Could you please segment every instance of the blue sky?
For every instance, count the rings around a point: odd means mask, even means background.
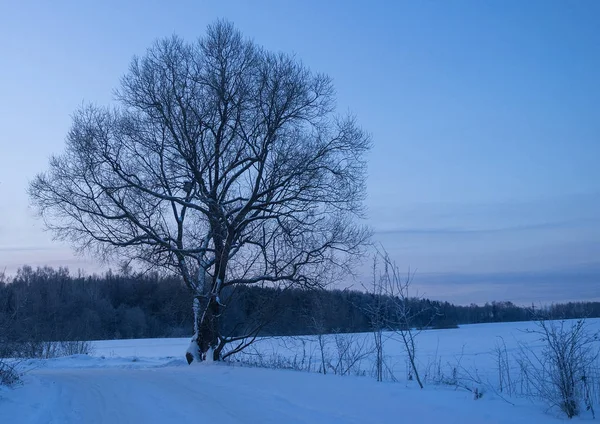
[[[296,53],[307,65],[334,77],[339,109],[353,111],[376,144],[369,156],[368,207],[376,241],[382,243],[401,267],[418,268],[415,287],[428,296],[460,303],[511,300],[525,303],[600,298],[600,49],[600,1],[466,1],[250,1],[6,2],[0,3],[0,158],[0,268],[11,272],[24,263],[58,265],[97,270],[90,258],[74,258],[68,247],[54,243],[28,208],[27,182],[46,167],[50,154],[61,152],[72,112],[84,102],[107,104],[134,54],[142,54],[155,39],[175,33],[191,41],[204,33],[206,25],[218,18],[230,19],[248,36],[270,49]]]

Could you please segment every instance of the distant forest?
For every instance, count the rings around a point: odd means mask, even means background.
[[[12,279],[0,274],[0,341],[49,340],[57,341],[135,338],[182,337],[192,335],[191,294],[180,279],[157,274],[107,273],[101,276],[73,276],[64,268],[55,269],[48,267],[34,269],[25,265]],[[244,326],[255,326],[261,322],[260,335],[293,335],[341,332],[362,332],[371,330],[371,320],[368,312],[376,303],[376,295],[350,290],[324,290],[278,289],[262,287],[240,287],[221,300],[227,306],[220,321],[225,335],[242,333]],[[519,321],[532,319],[532,308],[517,306],[510,302],[494,302],[483,305],[458,306],[453,304],[425,299],[409,299],[409,307],[415,317],[413,323],[416,327],[453,328],[461,324]],[[545,315],[554,318],[600,317],[600,301],[548,305],[542,309]],[[391,310],[385,309],[384,314],[394,314]]]

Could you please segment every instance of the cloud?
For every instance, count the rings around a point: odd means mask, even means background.
[[[600,262],[592,262],[574,267],[551,269],[541,271],[517,272],[463,273],[429,273],[417,274],[414,281],[413,287],[425,296],[432,299],[445,300],[456,303],[462,304],[509,300],[519,304],[547,304],[555,302],[580,301],[600,301]]]
[[[525,282],[548,281],[569,281],[573,279],[584,280],[594,280],[600,278],[600,262],[591,262],[576,266],[542,270],[538,271],[514,272],[463,273],[424,273],[420,276],[426,281],[452,283],[458,282],[463,283],[478,282],[482,282],[497,284],[501,284],[509,282]]]
[[[463,228],[451,227],[429,228],[405,228],[381,230],[375,230],[375,234],[409,234],[440,235],[484,234],[505,233],[514,232],[521,232],[537,230],[549,230],[563,228],[569,228],[587,223],[600,222],[600,220],[592,219],[586,220],[577,220],[537,223],[511,226],[496,228]]]
[[[526,201],[521,201],[490,203],[416,203],[396,204],[392,201],[371,209],[372,220],[378,234],[417,234],[440,235],[519,233],[527,231],[565,229],[587,227],[600,229],[600,193],[593,193],[565,196],[544,199],[533,199]]]

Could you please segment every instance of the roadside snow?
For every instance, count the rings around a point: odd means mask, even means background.
[[[0,392],[0,423],[158,423],[182,423],[217,422],[221,424],[236,423],[396,423],[400,421],[424,423],[541,423],[560,421],[529,405],[513,406],[492,397],[475,401],[470,393],[440,387],[422,390],[393,383],[379,383],[367,378],[327,376],[290,371],[247,368],[205,363],[188,367],[183,360],[143,361],[132,358],[92,358],[79,355],[55,360],[28,362],[28,366],[38,366],[26,373],[23,386]]]
[[[519,423],[536,424],[568,421],[541,404],[528,402],[525,398],[509,398],[515,405],[511,405],[489,391],[480,400],[473,400],[473,393],[450,386],[428,384],[424,390],[419,390],[413,381],[402,381],[406,357],[400,344],[390,339],[386,347],[387,359],[401,381],[379,383],[368,377],[324,375],[306,372],[249,368],[213,363],[194,363],[188,367],[183,355],[190,339],[143,339],[136,340],[95,341],[93,356],[82,355],[46,360],[22,361],[19,366],[26,369],[22,384],[13,389],[0,388],[0,424],[137,423],[151,424],[160,423],[382,423]],[[438,363],[454,367],[457,360],[487,378],[487,374],[496,372],[492,350],[500,340],[511,355],[517,351],[519,342],[526,341],[535,344],[536,340],[524,330],[532,327],[533,323],[507,323],[466,326],[453,330],[425,331],[418,338],[421,366]],[[255,347],[266,356],[274,354],[288,356],[298,355],[304,349],[315,355],[312,338],[262,339]],[[600,329],[599,319],[589,321],[593,329]],[[368,359],[364,364],[366,373],[373,368]],[[575,421],[592,420],[589,413]],[[370,339],[370,333],[355,336]],[[331,338],[329,347],[336,345]]]

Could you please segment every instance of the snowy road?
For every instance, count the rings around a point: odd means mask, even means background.
[[[53,369],[33,372],[32,376],[42,388],[40,397],[30,410],[34,412],[30,419],[23,422],[54,423],[92,423],[178,422],[191,422],[190,406],[195,404],[204,411],[204,418],[211,421],[213,408],[206,408],[205,402],[216,400],[207,397],[207,390],[193,389],[188,378],[175,382],[172,373],[143,370],[103,369],[81,369],[59,370]],[[214,405],[219,409],[223,408],[218,402]],[[203,396],[198,396],[199,391]]]
[[[78,368],[78,358],[73,358],[72,362],[48,363],[44,367],[33,370],[26,375],[25,384],[15,389],[0,391],[0,423],[28,424],[33,423],[55,424],[78,423],[220,423],[396,423],[406,418],[410,422],[433,423],[537,423],[557,421],[538,410],[527,407],[513,407],[497,399],[485,399],[474,401],[470,393],[440,388],[422,391],[392,383],[378,383],[368,378],[326,376],[290,371],[254,369],[207,364],[188,366],[149,367],[143,363],[130,363],[129,368],[109,364],[96,359],[83,361]]]

